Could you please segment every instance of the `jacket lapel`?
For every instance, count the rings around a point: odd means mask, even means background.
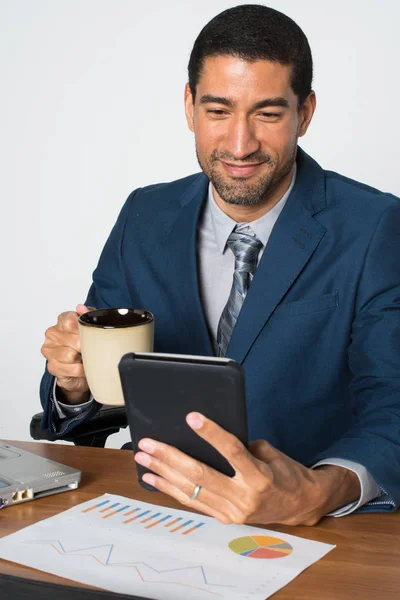
[[[295,185],[289,198],[273,229],[234,329],[227,351],[227,356],[242,364],[251,346],[279,303],[310,259],[327,230],[312,216],[325,206],[325,184],[323,171],[312,159],[299,149],[297,163],[298,168]]]
[[[200,298],[197,258],[197,227],[208,189],[208,180],[204,174],[198,174],[193,179],[192,183],[179,200],[180,206],[172,221],[168,224],[167,241],[167,254],[168,260],[166,268],[168,269],[169,285],[174,292],[175,307],[180,317],[181,329],[177,333],[181,341],[180,345],[183,353],[202,355],[213,355],[213,349]]]

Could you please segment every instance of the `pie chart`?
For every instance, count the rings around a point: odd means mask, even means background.
[[[279,538],[268,536],[247,536],[234,539],[228,544],[229,548],[235,553],[247,558],[268,559],[282,558],[292,553],[293,548],[290,544]]]

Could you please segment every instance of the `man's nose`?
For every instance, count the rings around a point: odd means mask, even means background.
[[[260,149],[260,143],[256,136],[252,126],[247,119],[234,119],[229,124],[229,128],[225,142],[227,151],[231,154],[238,160],[243,159]]]

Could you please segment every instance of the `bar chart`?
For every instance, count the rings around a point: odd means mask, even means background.
[[[128,525],[134,522],[140,523],[146,529],[152,529],[158,526],[163,527],[171,533],[179,533],[183,535],[188,535],[205,526],[205,522],[192,519],[185,520],[183,517],[158,511],[154,511],[137,506],[116,502],[109,500],[103,500],[82,510],[82,514],[97,512],[102,519],[109,519],[117,516],[122,517],[122,525]]]

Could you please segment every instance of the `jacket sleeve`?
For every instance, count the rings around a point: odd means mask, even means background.
[[[129,196],[122,209],[101,254],[98,265],[93,274],[93,281],[84,304],[98,308],[130,306],[131,304],[122,262],[122,243],[132,201],[138,190],[136,190]],[[53,403],[53,390],[55,378],[48,372],[47,365],[40,384],[40,398],[43,409],[43,416],[41,424],[42,429],[50,429],[53,434],[61,436],[83,421],[89,419],[99,409],[100,405],[94,401],[91,410],[67,419],[60,419]]]
[[[382,490],[382,495],[358,510],[363,511],[393,510],[400,505],[400,201],[383,212],[369,244],[359,282],[350,344],[348,350],[348,362],[352,375],[350,390],[353,402],[354,424],[347,433],[318,456],[317,461],[332,457],[351,460],[362,464],[373,477]]]

